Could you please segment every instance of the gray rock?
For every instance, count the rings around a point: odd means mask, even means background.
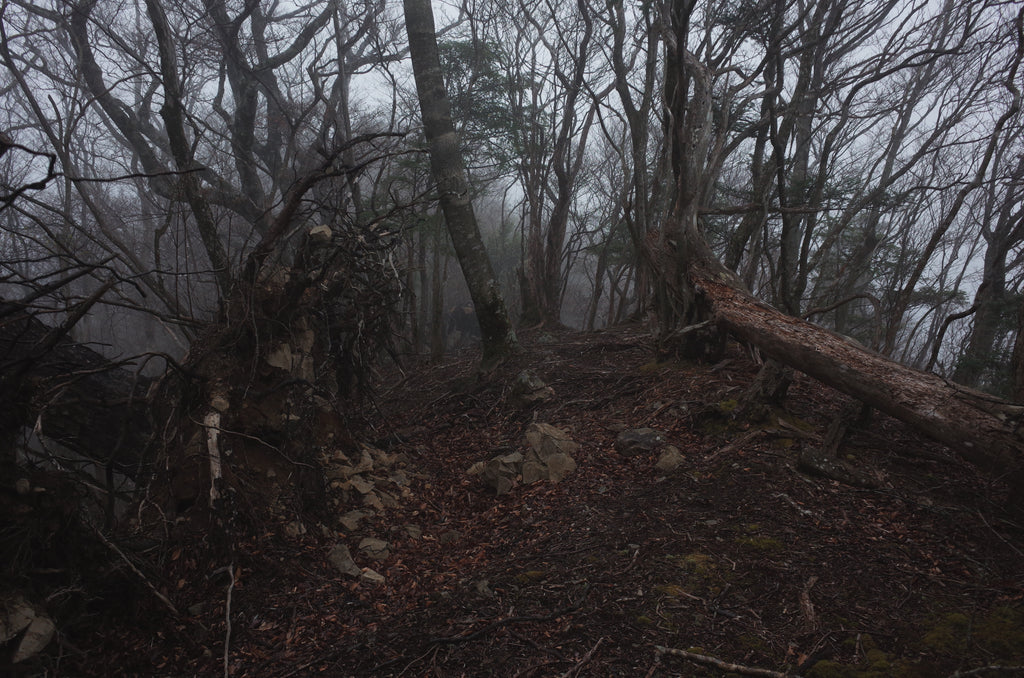
[[[370,537],[366,537],[360,541],[358,548],[359,552],[374,560],[384,560],[388,558],[390,554],[390,546],[388,542],[378,539]]]
[[[340,544],[336,544],[328,554],[328,559],[331,564],[343,574],[350,576],[356,577],[360,576],[361,571],[352,558],[349,550],[347,546]]]
[[[569,455],[562,453],[554,453],[546,459],[548,474],[548,480],[553,483],[557,483],[570,473],[576,470],[577,465],[574,459]]]
[[[680,451],[676,447],[669,445],[662,451],[656,464],[656,468],[662,472],[669,473],[676,471],[683,463],[685,459]]]
[[[485,462],[479,462],[473,465],[467,472],[471,475],[479,475],[481,482],[495,490],[496,495],[501,495],[510,491],[516,484],[521,473],[524,456],[518,452],[495,457]]]
[[[619,434],[615,443],[615,450],[623,456],[630,457],[655,450],[665,445],[665,437],[663,432],[648,428],[625,430]]]
[[[354,510],[346,513],[339,518],[339,524],[351,533],[357,530],[361,521],[365,518],[371,515],[369,512]]]
[[[531,423],[524,435],[525,442],[537,455],[543,461],[552,454],[561,453],[571,456],[579,450],[579,444],[573,441],[566,432],[554,426],[544,423]]]
[[[382,584],[386,581],[384,576],[369,568],[367,568],[361,572],[360,579],[365,582],[373,584]]]
[[[521,408],[527,407],[552,400],[555,396],[554,390],[530,370],[523,370],[516,378],[512,385],[510,392],[510,400],[514,406]]]
[[[461,539],[462,534],[455,530],[448,530],[448,531],[441,533],[438,538],[438,543],[444,545],[453,543]]]
[[[284,531],[286,535],[293,538],[296,538],[302,535],[306,534],[307,530],[304,524],[298,521],[292,521],[285,525]]]

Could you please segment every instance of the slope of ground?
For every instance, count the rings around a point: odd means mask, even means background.
[[[784,409],[768,424],[738,421],[730,414],[758,366],[737,346],[717,366],[653,361],[653,347],[639,328],[590,334],[540,334],[526,338],[526,351],[485,384],[471,379],[476,356],[468,353],[439,366],[418,368],[383,385],[375,404],[380,417],[367,437],[392,458],[406,486],[396,499],[349,530],[336,520],[357,505],[340,502],[317,520],[305,515],[236,537],[230,568],[210,571],[188,553],[175,552],[167,563],[167,594],[182,612],[177,618],[142,586],[120,617],[71,638],[63,675],[400,676],[703,676],[725,672],[697,656],[780,673],[818,677],[1000,675],[995,671],[964,673],[982,667],[1024,665],[1024,529],[1001,509],[1005,488],[894,421],[880,416],[853,432],[842,454],[877,486],[868,490],[806,475],[796,468],[799,450],[816,445],[845,400],[810,380],[797,376]],[[522,448],[523,431],[534,420],[562,428],[579,444],[578,469],[556,485],[538,482],[497,497],[466,472],[473,463]],[[623,458],[613,447],[620,431],[641,427],[658,428],[683,455],[682,466],[670,474],[657,470],[655,453]],[[556,398],[537,407],[515,408],[507,384],[523,368],[530,368],[554,389]],[[383,584],[341,574],[328,559],[337,544],[349,546],[357,565],[383,575]],[[389,542],[384,560],[370,559],[357,548],[366,536]]]

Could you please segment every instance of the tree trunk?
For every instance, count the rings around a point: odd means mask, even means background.
[[[691,261],[688,278],[701,305],[708,309],[720,327],[772,357],[912,426],[925,435],[955,449],[967,460],[997,476],[1006,478],[1011,486],[1011,503],[1019,506],[1023,500],[1024,480],[1021,463],[1024,452],[1024,407],[949,382],[935,375],[906,367],[824,328],[786,315],[754,298],[739,286],[716,260]]]
[[[451,115],[450,106],[442,75],[430,0],[405,0],[404,7],[411,57],[424,126],[425,136],[429,145],[432,171],[439,193],[439,199],[449,232],[478,316],[483,348],[482,369],[487,370],[517,348],[517,342],[491,262],[484,246],[472,207],[466,173]]]

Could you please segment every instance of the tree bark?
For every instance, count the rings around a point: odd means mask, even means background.
[[[482,369],[487,370],[517,348],[517,340],[474,214],[465,169],[451,115],[450,103],[444,85],[437,45],[434,20],[429,0],[404,0],[404,7],[411,57],[424,126],[425,136],[429,145],[432,173],[437,184],[440,203],[452,241],[478,316],[483,348]]]
[[[1019,507],[1024,500],[1024,474],[1021,462],[1024,455],[1024,407],[947,381],[938,376],[904,366],[824,328],[789,316],[757,300],[721,272],[726,270],[715,260],[706,260],[690,266],[689,280],[700,301],[711,313],[720,327],[761,350],[767,355],[910,425],[928,437],[950,446],[972,463],[1008,481],[1011,487],[1011,503]]]

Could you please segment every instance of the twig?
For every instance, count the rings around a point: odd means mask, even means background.
[[[965,671],[957,671],[948,678],[965,678],[969,676],[973,676],[988,672],[997,672],[1024,675],[1024,666],[1008,666],[990,665]]]
[[[654,646],[659,655],[668,655],[679,656],[695,662],[712,666],[722,671],[737,673],[744,675],[756,676],[768,678],[801,678],[796,674],[782,673],[771,670],[728,663],[716,658],[683,650],[661,646]]]
[[[560,678],[573,678],[579,675],[580,670],[590,661],[604,639],[602,636],[597,642],[579,661],[574,667],[565,673],[561,674]]]
[[[180,613],[171,601],[157,589],[148,579],[128,558],[117,546],[110,541],[95,526],[89,526],[105,545],[121,557],[131,570],[170,611],[176,616],[181,617]]]
[[[230,640],[232,628],[231,621],[231,610],[232,594],[235,583],[234,565],[233,562],[228,566],[230,577],[230,581],[228,587],[226,596],[225,619],[226,626],[224,643],[223,660],[224,678],[229,678],[229,658]]]

